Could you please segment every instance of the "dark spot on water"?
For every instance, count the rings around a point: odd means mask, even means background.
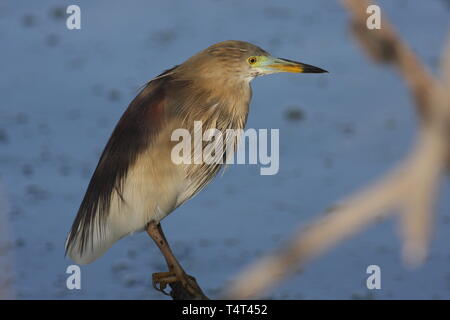
[[[225,194],[230,195],[236,194],[236,188],[232,185],[227,184],[226,186],[225,184],[224,190]]]
[[[66,13],[66,11],[64,7],[55,7],[50,10],[50,15],[53,19],[57,20],[62,19],[65,17]]]
[[[117,89],[111,89],[108,95],[109,99],[110,100],[112,101],[116,101],[120,100],[121,94],[119,90]]]
[[[32,166],[29,164],[24,164],[21,169],[22,173],[25,177],[29,177],[33,175],[34,171]]]
[[[286,110],[284,115],[286,120],[294,122],[298,121],[302,121],[305,119],[305,115],[304,111],[297,107],[292,107],[287,110]]]
[[[33,15],[26,15],[22,18],[22,22],[25,27],[32,27],[36,25],[36,20],[37,20],[35,16]]]
[[[130,268],[130,266],[128,262],[126,261],[118,261],[114,263],[111,268],[113,273],[117,273],[122,271],[129,270]]]
[[[49,127],[47,123],[40,123],[38,127],[38,131],[42,134],[44,135],[48,135],[50,132],[50,131]]]
[[[9,137],[5,129],[4,128],[0,128],[0,143],[8,143],[9,141]]]
[[[390,253],[391,250],[385,245],[379,245],[376,249],[376,251],[380,253],[381,254],[386,254]]]
[[[56,34],[52,33],[52,34],[47,35],[45,39],[46,44],[50,47],[53,47],[60,43],[60,37]]]
[[[227,238],[224,240],[224,244],[228,247],[233,247],[239,244],[239,239],[235,238]]]
[[[44,146],[41,151],[40,156],[40,157],[42,161],[46,161],[50,160],[51,156],[50,149],[46,146]]]
[[[60,175],[63,176],[69,176],[71,172],[71,169],[69,165],[65,164],[63,164],[59,169]]]
[[[390,118],[386,120],[385,125],[386,129],[390,130],[394,130],[397,127],[397,123],[395,119],[394,118]]]
[[[46,242],[45,245],[45,250],[48,251],[53,251],[54,247],[54,244],[51,242]]]
[[[135,259],[137,256],[137,252],[135,250],[131,249],[130,248],[127,252],[127,256],[131,259]]]
[[[33,184],[26,186],[26,187],[25,191],[27,195],[31,200],[36,201],[44,200],[48,198],[48,193],[46,190],[39,186],[34,184]]]
[[[10,210],[10,214],[14,216],[20,215],[22,213],[22,209],[18,206],[13,206]]]
[[[76,120],[80,118],[81,116],[81,110],[76,108],[71,108],[67,113],[67,118],[70,120]]]
[[[176,30],[172,29],[164,29],[154,33],[151,37],[151,40],[161,46],[165,46],[168,45],[176,39],[177,35]]]
[[[356,131],[356,130],[353,124],[349,123],[343,123],[338,125],[338,130],[344,135],[348,137],[355,135]]]
[[[125,275],[123,280],[124,282],[124,286],[127,287],[134,287],[138,285],[139,285],[140,281],[139,280],[136,276],[131,274],[126,274],[128,275]]]
[[[202,247],[207,247],[211,246],[212,242],[210,239],[200,239],[199,241],[199,245]]]
[[[442,0],[444,4],[445,4],[447,9],[450,10],[450,0]]]
[[[22,125],[23,124],[27,124],[29,121],[29,116],[27,114],[20,112],[21,113],[17,113],[15,117],[15,123],[18,124]]]
[[[354,293],[351,295],[351,299],[354,300],[374,300],[375,298],[374,294],[370,291],[366,293]]]
[[[24,247],[26,243],[24,239],[22,238],[17,238],[15,242],[16,247]]]

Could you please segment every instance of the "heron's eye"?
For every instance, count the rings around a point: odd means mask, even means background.
[[[254,65],[257,61],[257,57],[251,56],[253,57],[250,57],[248,58],[248,62],[250,65]]]

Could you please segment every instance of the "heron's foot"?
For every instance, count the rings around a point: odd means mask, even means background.
[[[166,295],[171,295],[165,291],[166,288],[168,284],[174,283],[178,281],[177,277],[176,277],[175,273],[171,272],[161,272],[157,273],[152,274],[152,284],[155,289],[161,292]]]
[[[164,294],[170,296],[175,299],[208,299],[203,293],[201,289],[198,285],[195,278],[185,273],[183,273],[179,276],[172,271],[167,272],[153,273],[152,278],[153,287]],[[171,293],[166,292],[167,285],[170,285],[172,289]]]

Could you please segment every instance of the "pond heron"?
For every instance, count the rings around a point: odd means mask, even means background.
[[[291,60],[276,58],[257,46],[243,41],[224,41],[211,46],[193,56],[183,63],[164,72],[148,82],[132,101],[118,122],[101,155],[66,241],[66,252],[77,264],[87,264],[98,258],[118,240],[132,233],[145,230],[160,249],[168,265],[168,272],[153,273],[153,286],[163,292],[167,284],[180,283],[188,292],[199,290],[195,279],[185,272],[173,254],[161,228],[160,221],[206,186],[222,167],[222,163],[178,164],[171,160],[171,151],[175,143],[171,138],[172,131],[181,128],[192,131],[194,121],[201,121],[204,129],[214,128],[223,132],[228,129],[243,129],[246,123],[251,97],[251,80],[258,76],[281,72],[304,73],[324,73],[323,69]],[[225,158],[227,149],[220,156]]]

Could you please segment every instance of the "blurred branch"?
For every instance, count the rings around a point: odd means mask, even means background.
[[[381,29],[376,29],[372,30],[368,29],[366,23],[368,16],[366,9],[372,2],[364,0],[341,0],[351,15],[351,31],[367,54],[376,62],[381,63],[391,64],[398,69],[409,87],[416,101],[419,114],[422,118],[426,117],[431,95],[430,91],[433,87],[434,79],[409,47],[403,41],[397,34],[388,21],[382,17]]]
[[[305,230],[299,230],[287,244],[274,253],[262,259],[236,277],[226,291],[226,298],[241,299],[258,297],[267,289],[294,272],[302,265],[348,237],[355,234],[365,227],[376,222],[381,218],[391,215],[395,212],[400,213],[400,224],[404,242],[403,251],[406,262],[413,265],[421,263],[425,258],[431,231],[436,190],[450,155],[449,149],[450,143],[450,47],[446,52],[443,64],[445,82],[431,76],[416,56],[400,38],[385,18],[382,22],[382,30],[369,30],[366,26],[367,13],[366,9],[371,3],[364,0],[342,0],[352,17],[352,30],[358,41],[370,56],[378,62],[391,64],[397,68],[410,89],[416,103],[418,113],[421,120],[421,126],[414,149],[400,164],[396,169],[362,191],[350,197],[334,210],[314,223]]]

